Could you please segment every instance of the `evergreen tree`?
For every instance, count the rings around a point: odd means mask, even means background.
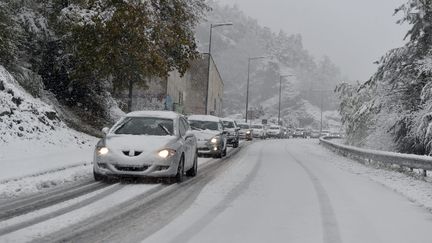
[[[16,22],[13,18],[12,8],[11,10],[10,2],[5,0],[0,0],[0,64],[9,67],[15,63],[17,58],[18,50],[18,43],[17,26]]]

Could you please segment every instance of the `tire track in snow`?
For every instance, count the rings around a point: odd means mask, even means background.
[[[62,188],[42,194],[40,194],[12,201],[0,206],[0,221],[2,221],[18,216],[34,211],[41,209],[75,198],[89,193],[103,188],[109,186],[109,184],[98,182],[88,182],[80,185],[73,186],[69,188]]]
[[[245,176],[245,178],[230,191],[228,192],[227,196],[207,213],[184,231],[175,237],[173,239],[170,243],[187,242],[200,232],[214,220],[218,215],[222,213],[240,196],[248,189],[251,183],[256,177],[261,166],[263,147],[261,147],[259,153],[257,160],[254,166],[250,172]]]
[[[181,183],[167,186],[161,185],[129,201],[110,209],[111,214],[102,214],[94,216],[66,229],[56,232],[38,239],[35,239],[31,242],[137,242],[146,238],[167,224],[190,206],[199,194],[202,188],[221,172],[230,167],[234,163],[230,163],[233,158],[240,150],[243,146],[232,150],[225,158],[218,160],[213,160],[205,164],[199,171],[197,177],[189,179]]]
[[[85,206],[91,203],[99,200],[125,187],[125,184],[115,184],[110,188],[98,194],[86,199],[82,201],[60,209],[47,214],[41,215],[26,221],[3,228],[0,228],[0,236],[22,229],[53,218],[62,215],[80,208]]]
[[[340,243],[342,242],[339,228],[338,224],[331,201],[325,189],[319,180],[311,170],[306,166],[298,159],[287,149],[287,145],[285,144],[284,148],[286,151],[300,167],[302,167],[310,179],[317,195],[320,207],[322,227],[323,229],[323,243]]]

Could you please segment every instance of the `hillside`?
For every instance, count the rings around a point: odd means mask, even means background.
[[[4,67],[0,65],[0,161],[3,167],[0,173],[0,181],[6,179],[13,178],[36,173],[48,169],[59,168],[80,163],[88,162],[91,158],[92,151],[97,139],[69,128],[60,120],[58,114],[51,106],[39,99],[35,98],[23,89]]]
[[[278,106],[278,99],[273,98],[278,96],[280,75],[296,75],[283,80],[283,97],[282,101],[284,109],[282,116],[291,119],[288,111],[301,109],[303,99],[315,106],[320,107],[322,99],[324,110],[336,110],[336,99],[333,91],[335,86],[342,80],[340,71],[327,56],[317,59],[308,53],[307,49],[302,45],[302,38],[300,34],[289,35],[283,32],[275,33],[268,28],[260,26],[256,20],[247,16],[235,6],[223,6],[214,1],[210,1],[212,8],[206,19],[197,29],[197,36],[200,46],[200,51],[208,52],[209,29],[211,23],[220,23],[231,22],[233,25],[213,29],[212,52],[225,83],[224,105],[226,114],[244,113],[246,96],[246,88],[248,57],[263,56],[271,56],[270,58],[251,61],[250,90],[250,108],[259,108],[260,104],[266,103],[268,107]],[[273,109],[267,109],[268,112],[275,114]]]

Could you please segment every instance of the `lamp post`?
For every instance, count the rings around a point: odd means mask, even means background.
[[[250,65],[251,61],[256,60],[268,58],[271,56],[259,56],[257,57],[249,57],[248,60],[248,65],[247,82],[246,99],[246,112],[245,120],[246,124],[248,120],[248,108],[249,96],[249,92],[250,74]]]
[[[230,23],[218,23],[216,24],[211,24],[210,27],[209,45],[208,54],[209,55],[208,60],[208,76],[206,88],[207,93],[206,91],[205,109],[205,113],[207,116],[208,112],[208,108],[209,90],[210,77],[211,65],[211,61],[212,55],[211,57],[212,43],[212,36],[213,28],[215,28],[225,26],[230,26],[234,24]]]
[[[281,111],[281,99],[282,83],[282,79],[286,77],[291,77],[296,75],[280,75],[280,80],[279,95],[279,101],[278,116],[278,125],[280,125]]]

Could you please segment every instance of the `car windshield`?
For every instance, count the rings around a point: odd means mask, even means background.
[[[114,134],[142,135],[161,136],[172,135],[174,130],[173,127],[173,120],[169,119],[158,118],[146,117],[131,117],[125,119],[118,127],[114,132]]]
[[[260,125],[252,125],[252,128],[255,129],[262,129],[262,126]]]
[[[234,122],[230,121],[223,121],[223,124],[225,128],[235,128]]]
[[[279,127],[272,127],[269,129],[274,130],[279,130]]]
[[[218,122],[210,121],[205,121],[193,120],[189,120],[190,124],[190,125],[193,129],[210,130],[215,130],[215,131],[219,130]]]
[[[242,129],[249,129],[249,125],[243,124],[242,124],[237,125]]]

